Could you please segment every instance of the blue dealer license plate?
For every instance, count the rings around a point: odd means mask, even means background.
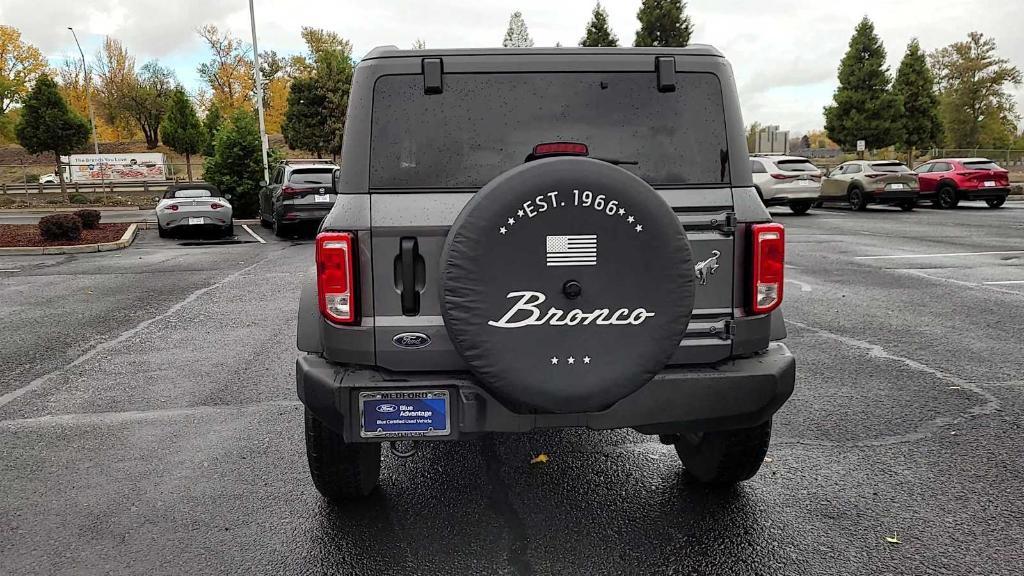
[[[441,436],[450,434],[449,399],[449,392],[444,390],[423,390],[419,391],[379,391],[359,393],[359,404],[361,423],[360,435],[365,438],[382,437],[398,437]]]

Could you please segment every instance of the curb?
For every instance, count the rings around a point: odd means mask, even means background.
[[[24,209],[0,209],[0,214],[27,214],[29,215],[74,212],[83,209],[91,209],[103,212],[127,212],[144,210],[144,208],[137,207],[102,207],[83,205],[82,207],[76,208],[56,208],[38,209],[34,208]]]
[[[138,224],[132,223],[128,227],[120,240],[103,243],[69,246],[31,247],[18,247],[0,248],[0,256],[5,255],[54,255],[88,253],[104,252],[122,249],[132,244],[139,228]]]
[[[138,223],[138,226],[142,229],[148,230],[157,229],[157,222],[154,220],[146,220],[146,221]],[[259,223],[259,219],[233,219],[233,224],[238,225],[250,225]]]

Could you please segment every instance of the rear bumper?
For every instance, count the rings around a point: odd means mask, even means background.
[[[334,204],[282,204],[277,212],[277,216],[281,221],[288,222],[299,222],[320,221],[324,219],[330,211]]]
[[[788,194],[776,196],[764,200],[765,206],[773,206],[788,205],[796,203],[812,203],[821,199],[820,194],[817,190],[804,193],[794,194]]]
[[[920,191],[912,188],[907,190],[866,191],[866,195],[872,202],[881,203],[893,203],[914,200],[918,200],[920,196]]]
[[[350,442],[380,441],[360,438],[357,394],[361,391],[444,389],[451,391],[451,435],[430,439],[447,440],[489,432],[522,432],[540,428],[583,427],[594,429],[634,428],[647,435],[750,427],[768,420],[792,394],[795,381],[795,359],[782,343],[773,343],[765,351],[751,357],[711,365],[666,369],[643,387],[604,411],[578,414],[521,414],[509,410],[478,385],[471,374],[463,373],[400,373],[332,364],[315,355],[301,356],[296,363],[297,392],[302,403],[322,421]]]

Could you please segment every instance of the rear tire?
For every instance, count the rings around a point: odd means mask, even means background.
[[[864,211],[867,209],[868,203],[867,199],[863,190],[854,186],[848,193],[848,197],[851,208],[855,211]]]
[[[811,202],[798,202],[794,203],[791,203],[789,207],[793,213],[800,215],[807,213],[811,206]]]
[[[378,484],[381,464],[381,443],[346,443],[342,437],[326,426],[308,410],[305,410],[305,431],[307,456],[310,473],[315,487],[323,497],[334,503],[368,496]]]
[[[768,420],[760,425],[750,428],[702,433],[698,436],[690,434],[683,435],[674,443],[677,453],[684,467],[684,474],[687,480],[695,483],[723,486],[732,485],[752,478],[758,471],[764,461],[770,443],[772,422]]]
[[[904,211],[913,211],[916,206],[916,201],[904,201],[899,204],[899,208]]]
[[[229,237],[233,236],[233,221],[229,221],[222,229],[222,235],[225,237]]]
[[[169,236],[169,231],[165,229],[165,228],[158,224],[158,236],[161,238],[168,238]]]
[[[986,199],[985,201],[987,205],[991,208],[997,208],[1002,207],[1006,200],[1005,198],[994,198],[992,199]]]
[[[953,209],[958,205],[959,201],[956,189],[952,186],[947,184],[939,188],[937,192],[936,198],[933,202],[936,206],[942,209]]]
[[[284,238],[287,237],[289,229],[287,225],[275,217],[272,224],[272,227],[274,235],[280,238]]]

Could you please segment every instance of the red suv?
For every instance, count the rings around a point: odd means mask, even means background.
[[[956,207],[961,200],[984,200],[991,208],[997,208],[1003,205],[1009,192],[1009,178],[1008,171],[1000,167],[992,161],[984,158],[961,158],[959,159],[936,159],[921,165],[915,170],[919,177],[921,199],[930,199],[934,206],[947,209]]]

